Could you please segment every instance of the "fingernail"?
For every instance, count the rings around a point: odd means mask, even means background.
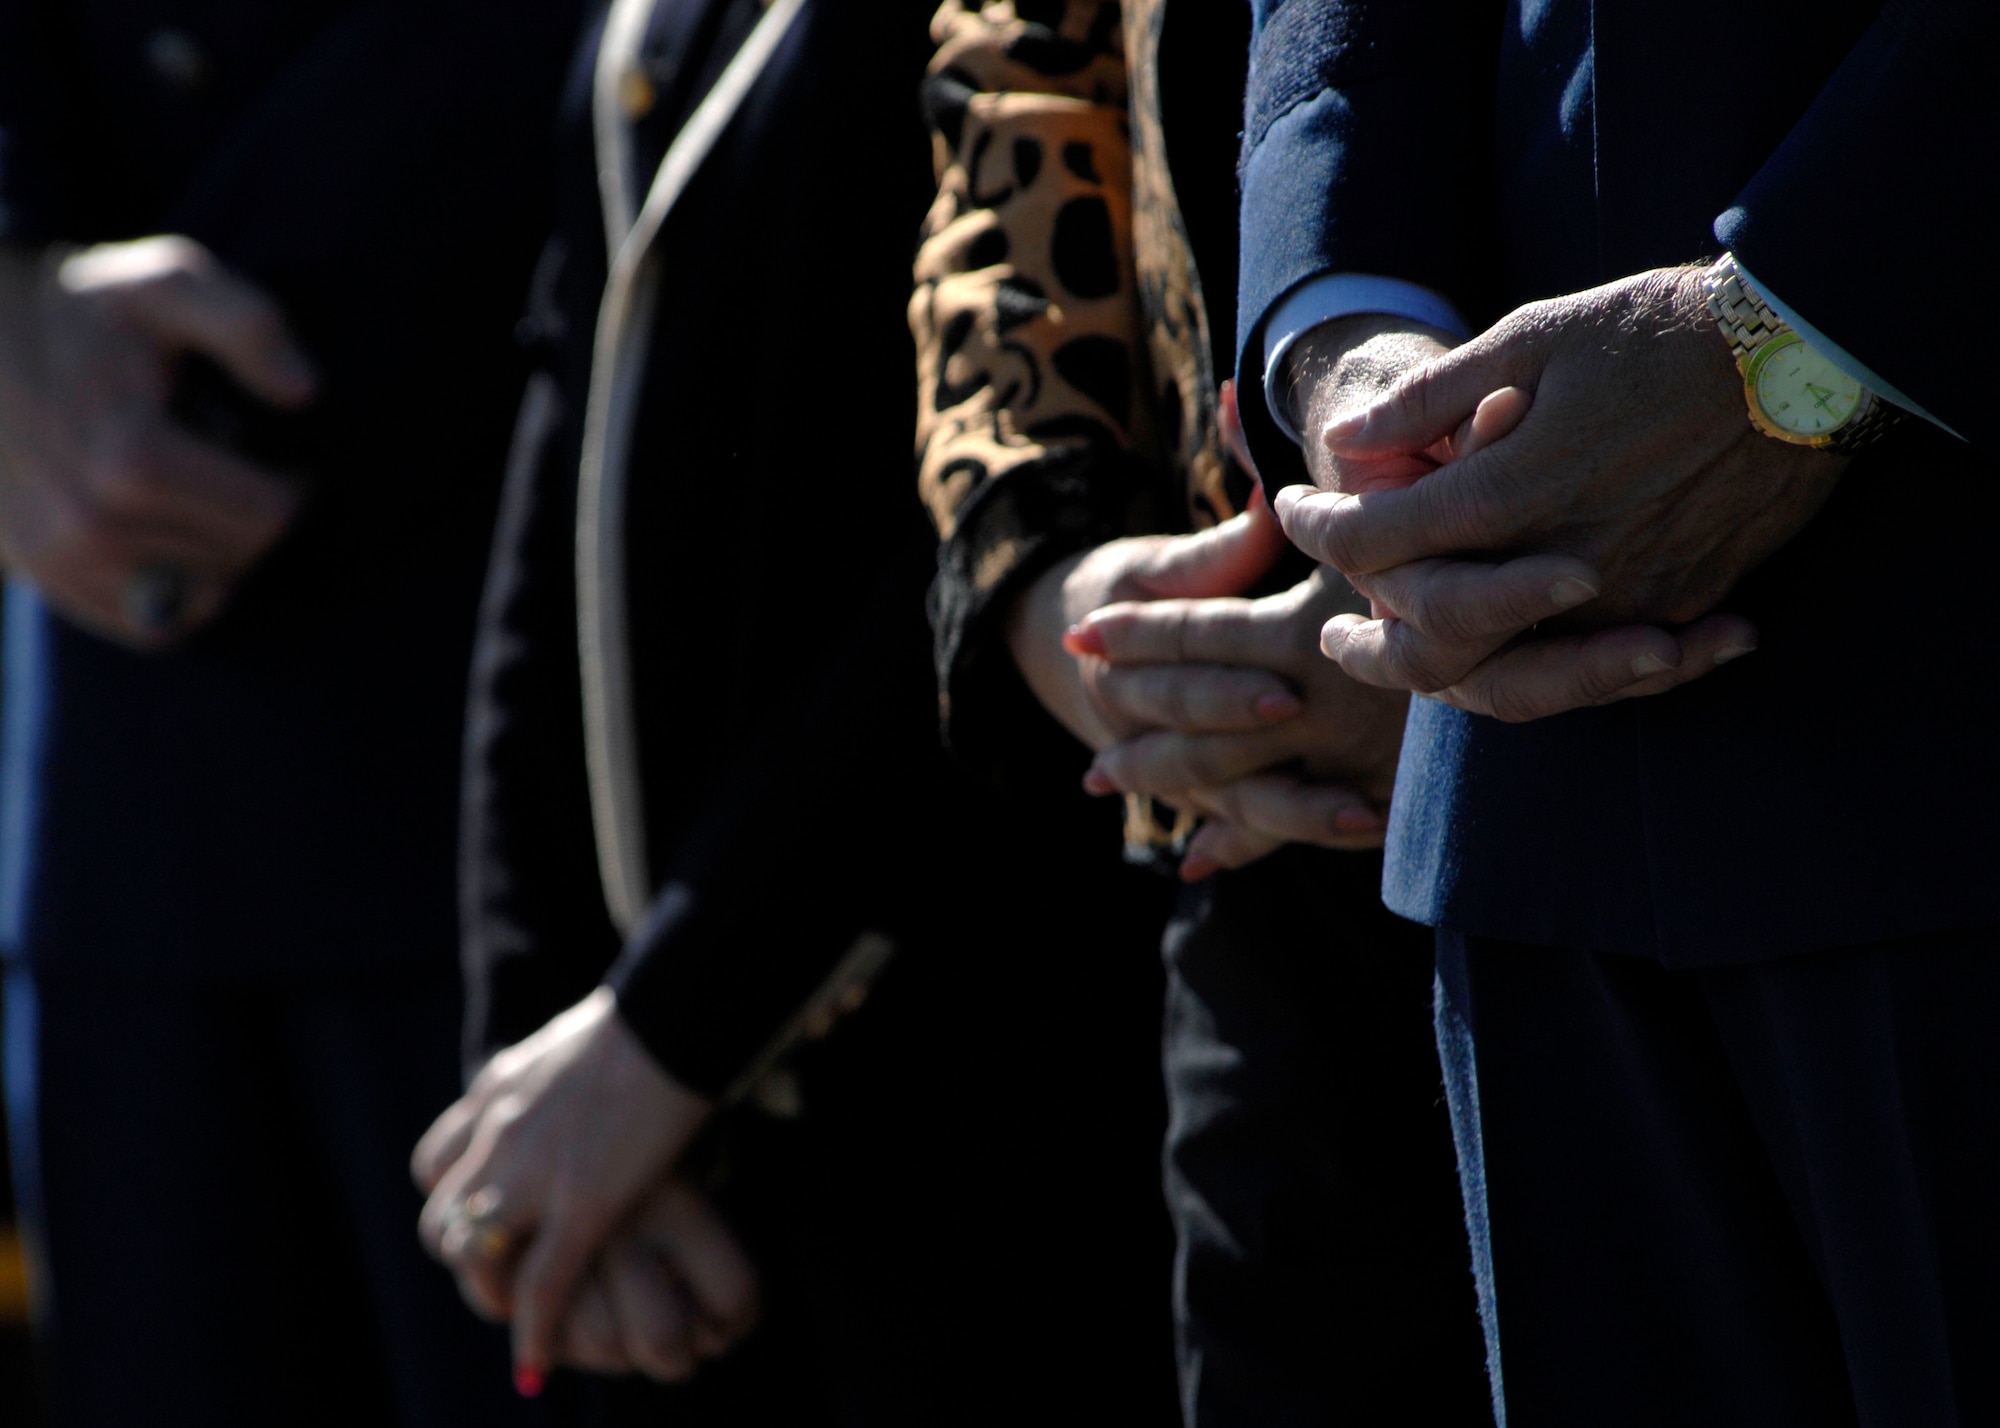
[[[1336,824],[1343,828],[1358,831],[1380,829],[1385,821],[1380,813],[1370,809],[1358,808],[1347,808],[1336,814]]]
[[[1337,660],[1348,641],[1349,633],[1370,624],[1383,623],[1375,619],[1364,620],[1359,615],[1337,615],[1323,625],[1320,635],[1319,645],[1322,654],[1329,659]]]
[[[1272,723],[1295,717],[1303,708],[1301,700],[1291,692],[1277,691],[1262,695],[1254,703],[1254,710],[1259,717]]]
[[[1669,672],[1673,667],[1651,653],[1643,654],[1632,661],[1631,668],[1635,678],[1642,679]]]
[[[1061,638],[1064,650],[1073,655],[1093,655],[1106,658],[1107,650],[1101,632],[1093,628],[1079,624],[1070,626]]]
[[[545,1377],[541,1370],[529,1364],[520,1364],[515,1367],[513,1377],[514,1386],[520,1396],[531,1399],[539,1397],[545,1386]]]
[[[1117,785],[1108,775],[1094,765],[1083,777],[1083,786],[1086,792],[1100,796],[1118,792]]]
[[[1305,495],[1309,494],[1312,488],[1305,486],[1291,486],[1281,489],[1273,500],[1273,511],[1282,519]]]
[[[1368,413],[1364,411],[1330,421],[1322,430],[1322,442],[1330,447],[1356,436],[1367,425]]]
[[[1754,652],[1758,646],[1754,643],[1732,642],[1718,649],[1714,656],[1714,663],[1718,666],[1728,663],[1744,655]]]
[[[1206,855],[1190,854],[1183,859],[1178,870],[1179,878],[1185,882],[1197,882],[1212,876],[1218,871],[1220,865]]]
[[[1572,608],[1597,598],[1600,592],[1585,581],[1574,577],[1565,577],[1554,584],[1550,591],[1551,601],[1559,608]]]

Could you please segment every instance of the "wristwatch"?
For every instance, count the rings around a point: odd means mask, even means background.
[[[1708,307],[1729,343],[1743,378],[1750,419],[1758,429],[1777,440],[1844,454],[1858,450],[1885,435],[1903,413],[1849,376],[1803,340],[1746,280],[1731,254],[1726,253],[1703,274]]]

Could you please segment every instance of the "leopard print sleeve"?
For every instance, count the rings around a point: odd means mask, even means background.
[[[955,751],[990,770],[1007,756],[1002,734],[1019,728],[1025,694],[1004,644],[1004,613],[1020,589],[1060,559],[1127,532],[1168,529],[1174,524],[1161,489],[1132,250],[1132,171],[1120,7],[1110,0],[948,0],[932,22],[938,48],[924,86],[940,189],[923,227],[909,316],[917,347],[920,391],[917,445],[920,491],[943,542],[931,598],[943,723]]]

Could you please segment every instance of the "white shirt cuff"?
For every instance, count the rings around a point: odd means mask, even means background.
[[[1277,426],[1296,443],[1303,443],[1279,386],[1284,357],[1295,340],[1313,327],[1344,317],[1361,314],[1382,314],[1400,317],[1452,333],[1461,340],[1470,335],[1469,327],[1450,301],[1429,288],[1400,279],[1357,273],[1330,273],[1306,280],[1281,299],[1266,319],[1264,346],[1264,388],[1267,405]]]
[[[1739,259],[1737,266],[1742,277],[1799,335],[1808,345],[1844,374],[1885,400],[1927,421],[1961,440],[1965,438],[1903,394],[1801,317],[1742,266]]]

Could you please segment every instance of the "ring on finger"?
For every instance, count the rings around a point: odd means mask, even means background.
[[[457,1239],[462,1246],[489,1260],[504,1257],[514,1244],[514,1233],[500,1218],[502,1194],[494,1187],[483,1187],[466,1197],[454,1210],[447,1228],[447,1239]]]
[[[142,565],[130,578],[123,593],[123,612],[130,623],[148,635],[165,636],[174,633],[182,622],[193,594],[193,575],[177,563],[161,560]]]

